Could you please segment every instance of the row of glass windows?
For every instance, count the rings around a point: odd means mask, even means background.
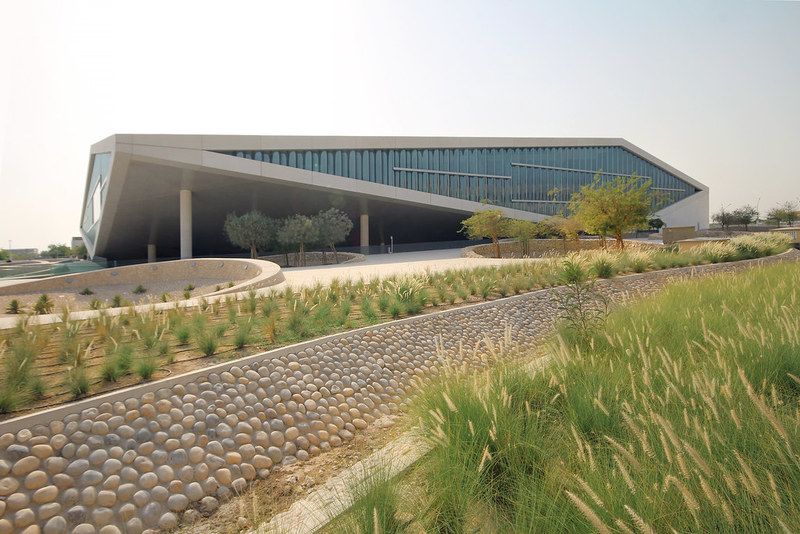
[[[499,205],[540,213],[552,211],[552,206],[544,211],[550,200],[567,201],[582,185],[590,183],[596,171],[608,172],[601,177],[610,180],[615,174],[626,175],[635,174],[652,179],[652,187],[665,194],[670,204],[695,193],[695,188],[671,174],[620,147],[544,147],[539,148],[356,150],[276,151],[227,151],[222,153],[239,157],[441,195],[476,201],[488,199]]]

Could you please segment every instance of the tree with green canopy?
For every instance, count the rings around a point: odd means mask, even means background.
[[[549,234],[548,228],[543,224],[523,219],[514,218],[508,220],[506,230],[507,235],[516,239],[519,243],[521,256],[530,256],[529,243],[530,239],[543,236]]]
[[[471,239],[475,239],[490,238],[494,246],[495,257],[500,258],[499,238],[507,236],[507,219],[499,209],[487,209],[476,210],[473,215],[462,222],[462,226],[459,232],[464,233]]]
[[[783,221],[784,222],[791,225],[797,217],[798,205],[791,201],[787,201],[770,210],[767,215],[767,219],[775,222],[779,227]]]
[[[258,258],[258,250],[265,250],[275,241],[276,221],[266,216],[257,210],[253,210],[241,216],[231,213],[227,215],[224,225],[224,234],[233,245],[250,250],[250,258]]]
[[[285,219],[282,227],[278,233],[278,240],[286,245],[299,247],[300,257],[300,266],[306,265],[306,259],[305,255],[306,247],[319,241],[319,233],[318,228],[313,219],[307,216],[299,214],[296,214]]]
[[[603,237],[610,234],[614,236],[619,250],[624,250],[623,234],[639,228],[647,228],[648,218],[652,213],[654,204],[658,199],[651,189],[651,180],[645,180],[633,174],[629,177],[619,177],[609,180],[601,179],[598,172],[591,184],[584,185],[570,200],[568,208],[576,220],[582,223],[588,232],[597,234]]]
[[[325,252],[325,246],[330,247],[334,255],[335,263],[339,264],[338,254],[335,247],[336,244],[345,241],[353,228],[353,223],[346,213],[334,207],[319,212],[313,219],[318,231],[318,241],[322,246],[323,258],[323,262],[326,263]]]

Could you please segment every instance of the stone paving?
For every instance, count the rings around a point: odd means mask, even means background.
[[[340,444],[379,417],[395,410],[417,383],[438,374],[444,361],[467,366],[484,366],[484,353],[531,349],[551,330],[554,320],[551,289],[364,328],[265,353],[171,379],[91,399],[68,406],[0,423],[0,533],[136,533],[173,528],[189,506],[209,514],[235,493],[243,492],[255,478],[267,476],[273,466],[302,460]],[[671,278],[743,268],[752,261],[634,275],[601,282],[597,286],[617,300],[656,289]],[[797,251],[761,262],[798,258]]]

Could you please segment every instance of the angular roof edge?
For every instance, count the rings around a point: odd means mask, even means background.
[[[462,137],[440,136],[307,136],[291,135],[287,136],[172,134],[114,134],[92,145],[91,154],[110,151],[118,144],[162,147],[167,148],[193,149],[203,151],[250,150],[296,150],[347,149],[351,150],[433,148],[495,148],[540,147],[619,146],[661,168],[701,190],[709,188],[660,159],[622,138],[514,137]]]

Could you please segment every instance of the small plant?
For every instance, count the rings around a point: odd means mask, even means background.
[[[391,299],[389,293],[382,293],[378,298],[378,308],[381,313],[386,313],[389,307],[390,301]]]
[[[152,377],[155,372],[157,368],[157,364],[155,358],[151,356],[148,356],[141,359],[137,364],[136,369],[136,373],[143,381],[148,380]]]
[[[191,297],[191,291],[187,289],[188,290],[184,290],[183,295],[184,299],[190,299]]]
[[[185,287],[185,291],[191,291],[195,289],[195,287],[194,285],[190,283]]]
[[[98,310],[102,309],[103,305],[102,301],[98,298],[94,298],[90,301],[89,306],[89,308],[93,310]]]
[[[47,294],[41,294],[40,296],[34,305],[34,312],[37,314],[48,314],[52,313],[55,305],[53,301],[49,298]]]
[[[6,309],[6,313],[11,314],[18,314],[22,313],[23,309],[22,305],[21,305],[17,299],[12,299],[9,303]]]
[[[263,297],[261,300],[261,310],[262,314],[265,318],[269,318],[275,314],[279,311],[279,306],[278,302],[271,298],[267,297]]]
[[[201,297],[198,303],[198,307],[202,313],[207,311],[209,307],[209,303],[205,297]]]
[[[69,368],[66,375],[67,385],[69,390],[72,395],[76,399],[87,394],[90,388],[90,384],[87,372],[84,366],[79,366]]]
[[[196,341],[198,347],[205,356],[212,356],[217,350],[219,346],[219,337],[214,329],[197,334]]]
[[[401,302],[396,299],[392,299],[388,307],[388,311],[391,317],[396,318],[404,314],[405,310]]]
[[[144,294],[147,290],[148,289],[144,288],[140,283],[133,291],[134,294]]]
[[[237,329],[234,334],[234,346],[238,349],[242,349],[243,347],[251,342],[253,322],[251,318],[239,321],[237,325]]]
[[[221,290],[222,289],[220,285],[216,285],[215,288],[215,292],[217,292]]]
[[[111,307],[116,308],[120,308],[123,304],[123,300],[121,296],[122,295],[117,294],[112,297],[111,303]]]
[[[174,335],[179,345],[186,345],[190,339],[191,333],[191,329],[189,325],[182,324],[177,326],[174,330]]]
[[[85,288],[79,292],[80,295],[87,296],[92,295],[95,293],[89,288],[87,287]]]
[[[165,292],[163,292],[160,297],[161,302],[167,302],[170,300],[170,296],[169,293]]]
[[[558,316],[565,323],[567,328],[575,330],[580,341],[585,340],[603,324],[608,313],[608,299],[598,292],[595,288],[595,281],[589,279],[589,274],[577,258],[574,255],[562,262],[562,270],[560,274],[560,281],[564,284],[564,288],[555,292],[552,300],[556,305]]]
[[[373,323],[377,321],[377,315],[371,298],[365,295],[361,298],[360,308],[361,314],[364,320],[369,323]]]
[[[235,287],[233,286],[235,285],[233,281],[229,281],[227,285],[228,289],[229,288]]]
[[[599,254],[594,260],[591,265],[591,271],[596,277],[606,279],[611,278],[616,274],[616,270],[613,260],[606,254]]]

